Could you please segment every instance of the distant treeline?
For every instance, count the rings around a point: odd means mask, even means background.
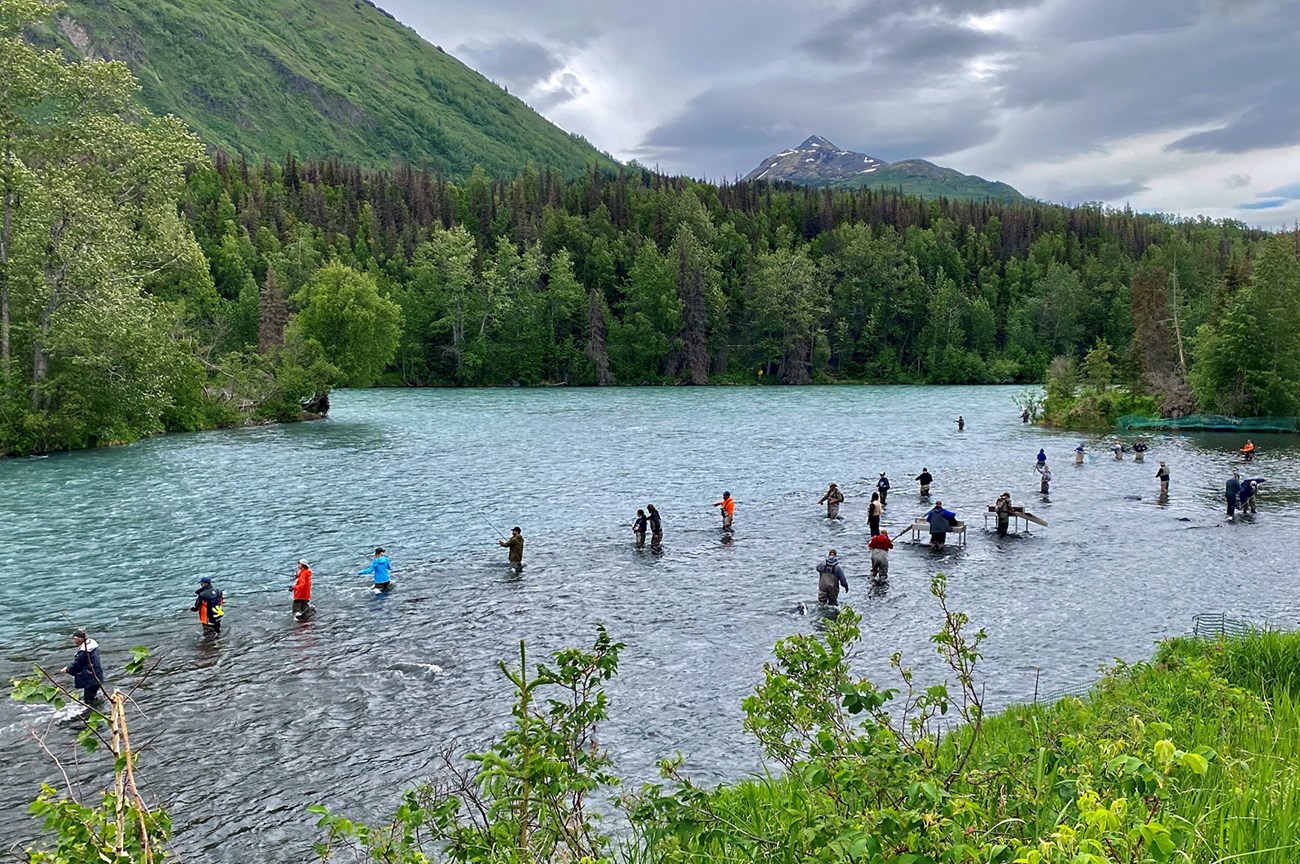
[[[616,172],[594,170],[572,181],[551,170],[529,170],[512,179],[491,179],[479,170],[461,186],[411,166],[376,172],[335,161],[235,162],[218,154],[212,166],[191,175],[184,206],[209,261],[227,325],[219,329],[228,350],[257,344],[259,319],[285,320],[316,271],[331,260],[358,273],[401,310],[395,332],[375,341],[385,352],[347,380],[357,384],[434,385],[706,383],[712,381],[1041,382],[1054,358],[1080,358],[1104,343],[1118,382],[1157,391],[1183,410],[1192,403],[1188,383],[1198,351],[1213,350],[1212,331],[1231,310],[1268,235],[1232,221],[1181,219],[1087,206],[915,199],[889,191],[815,189],[762,182],[713,185],[632,168]],[[1249,386],[1227,374],[1196,392],[1203,408],[1281,413],[1243,397]],[[363,345],[333,347],[329,331],[313,334],[344,372]]]

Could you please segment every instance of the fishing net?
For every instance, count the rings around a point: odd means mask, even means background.
[[[1297,417],[1291,416],[1236,418],[1217,415],[1197,414],[1176,418],[1164,418],[1139,415],[1126,415],[1116,420],[1116,429],[1121,432],[1152,430],[1273,432],[1297,432]]]

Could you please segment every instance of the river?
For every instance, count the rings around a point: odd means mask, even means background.
[[[305,861],[316,832],[305,806],[318,801],[357,817],[376,818],[396,806],[399,790],[429,775],[444,745],[478,743],[508,720],[509,696],[494,665],[527,639],[535,656],[564,645],[590,644],[597,621],[627,645],[602,740],[632,783],[653,779],[657,759],[682,751],[688,772],[703,780],[734,778],[761,767],[756,749],[741,731],[741,700],[754,686],[777,638],[816,626],[796,606],[816,600],[816,561],[836,545],[851,579],[849,600],[864,616],[863,672],[883,673],[893,650],[932,664],[926,638],[939,623],[927,583],[936,571],[948,572],[953,603],[989,632],[981,679],[994,706],[1089,681],[1112,658],[1142,659],[1161,636],[1188,631],[1192,614],[1211,610],[1291,624],[1300,592],[1300,521],[1290,517],[1300,496],[1300,440],[1265,436],[1252,473],[1268,477],[1256,518],[1225,525],[1220,494],[1240,436],[1157,436],[1145,464],[1116,463],[1096,440],[1085,466],[1071,464],[1078,436],[1021,425],[1010,387],[847,387],[345,391],[335,395],[331,419],[314,423],[157,438],[126,447],[0,463],[0,676],[7,680],[40,663],[56,670],[70,660],[72,623],[89,628],[117,680],[132,645],[148,645],[161,664],[139,694],[133,740],[152,740],[142,766],[150,794],[171,806],[181,856],[190,861]],[[895,484],[884,524],[895,530],[924,510],[912,479],[925,466],[935,475],[933,494],[972,526],[968,546],[939,552],[899,544],[887,590],[868,591],[864,522],[868,495],[882,469]],[[37,832],[23,807],[56,771],[28,736],[51,712],[6,701],[0,705],[0,740],[7,780],[0,789],[0,831],[6,845]],[[999,539],[981,531],[984,507],[1005,490],[1051,524],[1027,537]],[[211,575],[227,595],[226,633],[216,646],[204,640],[189,607],[200,575]],[[315,569],[316,618],[299,626],[290,618],[288,585],[299,556]],[[666,530],[662,555],[634,549],[628,524],[646,502],[659,506]],[[398,586],[390,597],[372,598],[360,570],[377,544],[388,548]],[[527,537],[526,566],[519,576],[509,570],[493,529],[515,526]],[[828,523],[816,500],[832,480],[848,493],[841,523]],[[713,503],[727,489],[738,500],[733,537],[724,544]],[[1033,461],[1044,446],[1055,474],[1050,501],[1041,500]],[[1156,460],[1166,459],[1174,476],[1169,503],[1157,504]],[[103,776],[105,761],[92,756],[71,773],[92,783]],[[66,756],[71,732],[55,728],[49,744]]]

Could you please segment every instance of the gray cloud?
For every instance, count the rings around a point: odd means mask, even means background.
[[[486,76],[506,85],[513,90],[524,92],[535,85],[546,81],[564,67],[564,60],[556,53],[538,42],[520,38],[501,38],[496,40],[467,42],[454,50],[471,65]]]
[[[1238,154],[1264,148],[1293,146],[1300,143],[1300,108],[1289,84],[1284,87],[1275,87],[1233,121],[1218,128],[1186,136],[1170,144],[1171,149],[1189,152],[1208,152]]]
[[[1252,177],[1248,174],[1231,174],[1224,178],[1223,183],[1226,188],[1233,189],[1238,189],[1247,187],[1252,184]]]
[[[1054,200],[1079,203],[1096,201],[1107,202],[1118,202],[1143,192],[1149,191],[1150,187],[1144,181],[1135,180],[1126,182],[1112,182],[1100,181],[1096,183],[1065,187],[1053,192],[1051,196]]]
[[[986,53],[1010,48],[1015,42],[1004,34],[977,29],[926,13],[924,7],[909,14],[893,11],[881,15],[881,2],[867,2],[820,26],[798,44],[800,49],[815,59],[829,63],[847,64],[868,61],[877,65],[894,64],[919,65],[939,61],[952,64]]]

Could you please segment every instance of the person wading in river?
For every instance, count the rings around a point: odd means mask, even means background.
[[[887,477],[885,472],[881,472],[876,485],[880,495],[880,503],[882,508],[887,507],[887,496],[892,484]]]
[[[636,548],[641,548],[644,546],[648,523],[648,518],[643,510],[638,509],[636,517],[634,521],[633,530]]]
[[[731,531],[735,508],[735,502],[729,491],[724,491],[722,499],[718,502],[714,502],[711,506],[719,507],[722,520],[722,528],[727,531]]]
[[[1234,472],[1226,482],[1225,487],[1225,494],[1227,513],[1227,517],[1229,521],[1233,520],[1236,511],[1240,490],[1240,478],[1238,472]]]
[[[312,578],[313,574],[306,560],[301,558],[297,563],[298,568],[294,584],[289,589],[292,593],[293,600],[292,609],[294,617],[299,620],[309,617],[313,610],[310,603],[311,595]]]
[[[940,501],[936,501],[933,508],[925,514],[925,519],[929,523],[930,543],[933,548],[942,548],[946,542],[946,535],[956,518],[955,512],[945,509]]]
[[[915,478],[919,484],[919,493],[921,498],[927,498],[930,493],[930,488],[933,478],[927,468],[923,468],[921,473]]]
[[[197,613],[205,634],[219,636],[221,632],[221,626],[224,613],[223,603],[224,599],[223,593],[214,587],[210,577],[205,576],[200,579],[200,587],[195,591],[196,599],[190,611]]]
[[[651,545],[652,549],[656,549],[660,547],[662,540],[662,524],[660,515],[654,504],[647,504],[646,509],[648,514],[647,517],[651,534]]]
[[[847,592],[849,586],[843,569],[837,558],[837,553],[835,549],[830,549],[828,555],[816,568],[819,575],[818,594],[818,602],[826,605],[837,606],[840,588]]]
[[[844,496],[836,483],[831,483],[825,494],[818,500],[818,504],[825,503],[827,507],[827,519],[831,520],[835,520],[839,518],[840,506],[844,500]]]
[[[881,517],[883,512],[883,506],[878,492],[873,492],[868,509],[868,520],[870,532],[872,536],[879,533]]]
[[[392,589],[391,568],[391,563],[383,548],[375,548],[374,556],[369,566],[358,573],[358,575],[373,575],[373,581],[372,590],[378,593],[387,593]]]
[[[996,532],[998,536],[1005,537],[1008,532],[1012,509],[1011,496],[1011,492],[1004,492],[997,500],[995,504],[996,522]]]
[[[78,628],[73,631],[71,636],[77,651],[73,661],[60,671],[73,676],[73,686],[82,691],[82,700],[88,712],[97,706],[99,692],[104,684],[104,675],[97,643],[93,639],[89,639],[84,629]]]
[[[1169,470],[1166,465],[1165,461],[1161,460],[1157,471],[1156,476],[1160,484],[1160,497],[1167,497],[1169,488],[1170,474]]]
[[[522,568],[524,547],[524,538],[521,532],[521,528],[517,526],[512,528],[511,535],[508,540],[499,540],[498,545],[508,549],[508,560],[511,566],[517,569]]]
[[[873,582],[879,584],[888,580],[889,566],[889,552],[893,547],[893,542],[889,535],[883,531],[872,537],[867,545],[870,550],[872,564],[871,577]]]

